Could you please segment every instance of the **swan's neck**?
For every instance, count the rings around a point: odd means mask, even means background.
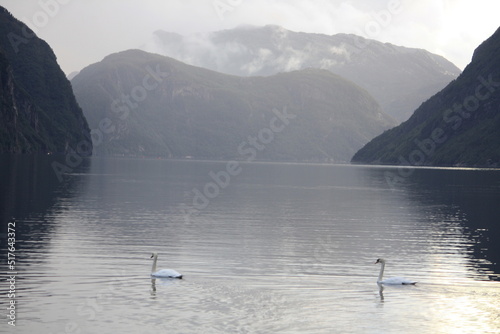
[[[157,264],[157,260],[158,256],[156,254],[153,259],[152,272],[152,273],[156,272]]]
[[[381,262],[381,268],[378,279],[378,282],[382,281],[383,276],[385,267],[385,262]]]

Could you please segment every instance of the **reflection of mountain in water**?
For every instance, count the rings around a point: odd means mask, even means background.
[[[50,213],[62,198],[71,197],[72,188],[76,185],[74,180],[69,176],[60,182],[57,177],[51,165],[57,158],[53,156],[37,155],[2,155],[0,161],[0,214],[2,233],[7,230],[7,222],[16,217],[16,238],[23,241],[35,241],[39,236],[48,235],[53,225],[48,223]],[[80,167],[83,170],[87,169],[89,162],[84,160]],[[18,247],[28,247],[31,243],[22,242]],[[1,238],[2,242],[6,238]],[[61,158],[64,163],[64,157]]]
[[[436,209],[429,213],[429,219],[436,218],[435,228],[441,229],[442,235],[459,234],[467,239],[467,253],[472,266],[481,275],[486,275],[493,280],[500,280],[500,225],[497,220],[500,215],[500,182],[498,170],[464,170],[436,169],[415,169],[411,176],[402,184],[408,191],[412,200],[428,206],[434,206]]]

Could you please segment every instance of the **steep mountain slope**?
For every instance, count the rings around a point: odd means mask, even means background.
[[[420,106],[409,120],[397,127],[387,131],[373,140],[355,154],[352,161],[356,163],[369,163],[415,165],[462,166],[500,166],[500,28],[476,49],[471,62],[457,79]]]
[[[312,67],[329,70],[350,80],[367,90],[379,103],[385,112],[401,121],[406,120],[420,104],[445,86],[460,74],[460,70],[444,58],[420,49],[407,48],[365,39],[356,35],[339,34],[331,36],[320,34],[293,32],[276,26],[254,27],[246,26],[204,35],[184,36],[158,30],[154,35],[154,40],[148,47],[154,51],[190,64],[229,74],[244,76],[269,75]]]
[[[222,74],[188,65],[170,58],[137,50],[131,50],[107,56],[103,61],[84,68],[72,81],[75,94],[92,128],[95,147],[98,154],[111,154],[233,159],[314,160],[348,161],[354,152],[376,135],[395,125],[395,121],[381,112],[380,108],[369,94],[354,84],[328,71],[311,69],[280,74],[269,77],[256,77],[244,78]]]
[[[88,139],[90,135],[88,126],[81,109],[76,102],[70,83],[58,65],[54,54],[50,47],[25,25],[16,19],[4,8],[0,6],[0,120],[0,152],[17,153],[50,152],[67,152],[72,149],[77,150],[77,146],[86,154],[90,154],[92,146]]]
[[[33,104],[30,98],[19,86],[15,81],[13,76],[12,69],[4,54],[0,50],[0,152],[18,153],[25,152],[35,152],[40,150],[44,147],[44,143],[48,141],[48,135],[44,129],[37,131],[33,131],[38,128],[39,120],[38,118],[39,112]]]

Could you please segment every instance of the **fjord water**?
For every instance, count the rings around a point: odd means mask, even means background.
[[[1,162],[2,240],[2,268],[6,268],[6,219],[16,216],[16,327],[9,326],[5,315],[0,326],[2,332],[23,333],[500,333],[500,171],[463,169],[411,169],[357,166],[271,163],[241,163],[230,176],[225,162],[93,158],[85,161],[59,181],[50,163],[53,157],[3,157]],[[419,281],[416,286],[388,286],[382,289],[376,284],[379,268],[374,262],[379,256],[387,259],[386,276],[402,276]],[[158,268],[173,268],[185,275],[183,280],[150,279],[152,251],[159,252]],[[7,314],[7,296],[1,295],[2,314]]]

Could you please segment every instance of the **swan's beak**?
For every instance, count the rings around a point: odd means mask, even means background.
[[[154,256],[154,254],[152,254],[150,258],[153,258]]]
[[[377,264],[380,263],[380,259],[377,259],[375,263],[373,264]]]

